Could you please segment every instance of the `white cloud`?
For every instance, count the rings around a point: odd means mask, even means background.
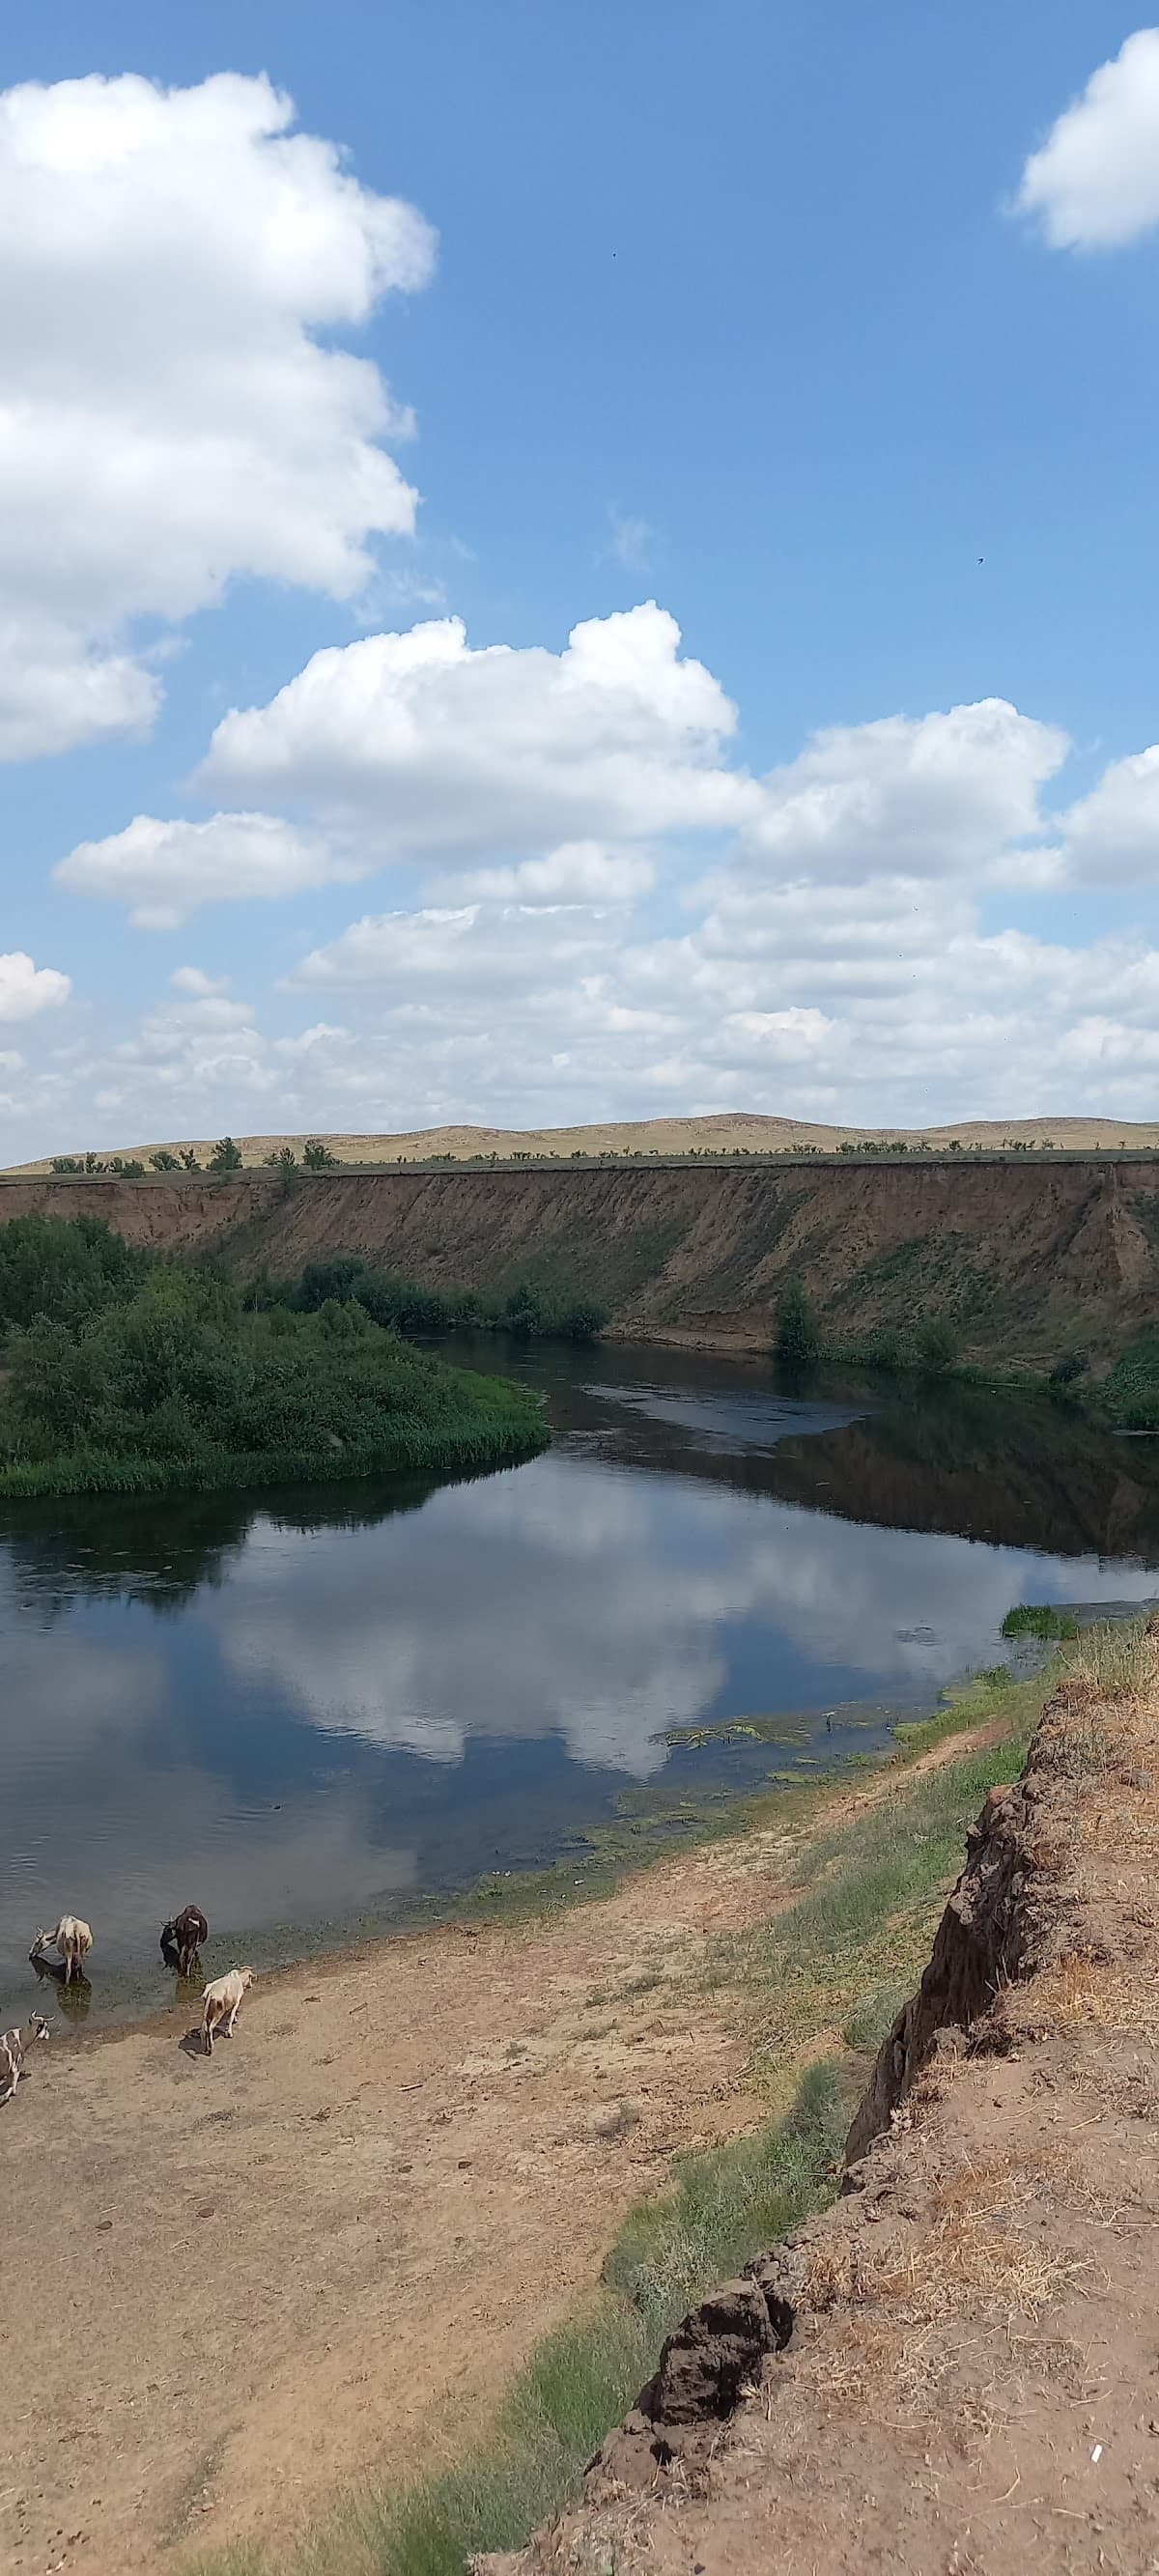
[[[199,998],[215,997],[228,993],[230,978],[214,979],[207,976],[202,969],[192,966],[184,966],[173,971],[169,979],[172,987],[180,992]]]
[[[1092,792],[1072,805],[1061,819],[1059,871],[1074,880],[1097,884],[1137,881],[1159,883],[1159,744],[1110,764]]]
[[[656,882],[656,864],[643,853],[611,850],[597,841],[567,842],[539,859],[528,859],[517,865],[477,870],[438,886],[439,894],[457,894],[468,900],[494,900],[530,906],[579,905],[619,905],[649,892]]]
[[[368,987],[392,993],[412,1007],[477,985],[486,1008],[497,992],[534,985],[541,996],[561,981],[570,984],[585,965],[597,965],[606,951],[601,922],[573,909],[557,911],[509,905],[490,912],[477,904],[364,917],[326,947],[307,954],[291,980],[295,986]]]
[[[1095,70],[1083,94],[1058,119],[1043,145],[1026,162],[1017,203],[1018,210],[1040,221],[1048,243],[1055,248],[1086,249],[1115,248],[1159,226],[1159,28],[1148,27],[1129,36],[1117,57]]]
[[[211,902],[284,896],[333,882],[355,879],[363,870],[318,837],[304,833],[275,817],[260,813],[219,813],[203,823],[138,816],[122,831],[97,842],[83,842],[54,867],[54,878],[70,892],[127,903],[134,925],[159,932],[179,928],[200,905]]]
[[[719,830],[757,811],[760,794],[752,781],[721,766],[719,753],[735,727],[735,710],[703,664],[680,655],[680,629],[654,602],[577,626],[560,655],[539,647],[470,649],[461,620],[447,619],[321,651],[267,706],[229,713],[216,730],[202,777],[210,789],[301,807],[352,830],[380,863],[405,856],[458,860],[539,855],[564,841],[635,841],[660,830]]]
[[[0,623],[0,757],[17,758],[149,724],[159,682],[132,638],[134,620],[178,621],[218,601],[231,578],[245,575],[304,585],[343,600],[357,595],[373,571],[372,539],[412,529],[416,497],[382,443],[410,430],[374,365],[334,345],[334,334],[364,323],[387,292],[420,288],[431,274],[434,236],[413,208],[362,188],[331,143],[292,130],[294,106],[265,80],[223,73],[189,89],[164,90],[135,75],[22,85],[0,95],[0,569],[7,607]]]
[[[37,968],[28,953],[15,951],[0,956],[0,1022],[12,1022],[30,1019],[47,1009],[59,1007],[67,1001],[72,990],[70,978],[65,974],[50,968]]]
[[[1007,702],[996,698],[915,719],[897,715],[854,727],[835,727],[816,734],[798,759],[762,780],[762,803],[746,834],[753,851],[786,876],[854,880],[881,872],[914,877],[970,870],[996,871],[1010,848],[1041,829],[1037,790],[1061,767],[1069,747],[1064,732],[1022,715]]]
[[[641,517],[623,513],[616,505],[609,505],[608,517],[611,533],[606,553],[627,571],[635,573],[646,570],[655,533],[648,521]]]

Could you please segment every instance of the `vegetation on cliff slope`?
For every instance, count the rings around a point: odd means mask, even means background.
[[[606,1309],[594,1298],[566,1292],[552,1292],[524,1279],[506,1294],[426,1287],[375,1268],[360,1256],[339,1254],[308,1263],[298,1276],[279,1282],[262,1273],[248,1284],[243,1301],[256,1311],[316,1312],[329,1301],[357,1305],[376,1323],[407,1335],[462,1330],[502,1330],[523,1338],[553,1336],[578,1341],[594,1338],[606,1322]]]
[[[0,1330],[7,1342],[7,1369],[0,1400],[0,1496],[268,1484],[316,1477],[355,1476],[402,1468],[482,1468],[532,1455],[547,1439],[537,1401],[524,1388],[446,1367],[371,1322],[360,1305],[330,1301],[313,1313],[246,1316],[236,1292],[208,1269],[184,1268],[131,1251],[99,1225],[29,1217],[0,1230]]]

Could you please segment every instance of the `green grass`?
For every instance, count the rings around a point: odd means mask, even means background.
[[[1040,1640],[1074,1640],[1080,1635],[1079,1623],[1072,1613],[1049,1604],[1020,1604],[1008,1611],[1002,1623],[1001,1635],[1009,1640],[1030,1636]]]
[[[791,1908],[760,1927],[718,1938],[710,1950],[707,1973],[716,1985],[741,1985],[759,2002],[768,2072],[816,2031],[862,2025],[872,1997],[916,1981],[946,1889],[963,1864],[965,1836],[992,1784],[1017,1777],[1044,1692],[1042,1681],[1008,1697],[1024,1701],[1023,1719],[1000,1744],[974,1751],[916,1781],[901,1782],[878,1806],[831,1833],[812,1838],[798,1865],[803,1893]]]
[[[401,1471],[468,1472],[517,1463],[547,1448],[550,1436],[542,1419],[464,1410],[430,1424],[400,1424],[386,1440],[318,1449],[273,1449],[241,1453],[222,1451],[169,1459],[83,1449],[49,1460],[21,1461],[0,1468],[0,1498],[19,1499],[55,1495],[159,1493],[273,1487],[292,1483],[368,1477]]]

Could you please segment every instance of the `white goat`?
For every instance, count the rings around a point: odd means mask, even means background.
[[[70,1984],[74,1974],[79,1978],[83,1973],[82,1962],[93,1946],[93,1936],[88,1923],[73,1915],[62,1915],[54,1932],[39,1930],[29,1955],[31,1962],[36,1963],[46,1948],[55,1948],[64,1964],[64,1984]]]
[[[256,1971],[249,1966],[234,1969],[205,1986],[203,1997],[202,2033],[205,2054],[213,2054],[214,2030],[224,2020],[226,2035],[232,2037],[239,2008],[244,1995],[254,1981]]]
[[[0,2105],[7,2103],[13,2096],[23,2073],[28,2047],[37,2041],[48,2041],[51,2035],[48,2024],[38,2013],[32,2013],[25,2024],[0,2034]]]

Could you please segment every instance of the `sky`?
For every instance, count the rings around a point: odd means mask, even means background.
[[[0,78],[0,1162],[191,1135],[398,1129],[457,1121],[523,1126],[739,1109],[903,1127],[968,1116],[1156,1116],[1159,1022],[1156,421],[1159,417],[1159,28],[1096,0],[977,0],[969,11],[759,0],[375,0],[171,11],[62,0],[6,29]]]

